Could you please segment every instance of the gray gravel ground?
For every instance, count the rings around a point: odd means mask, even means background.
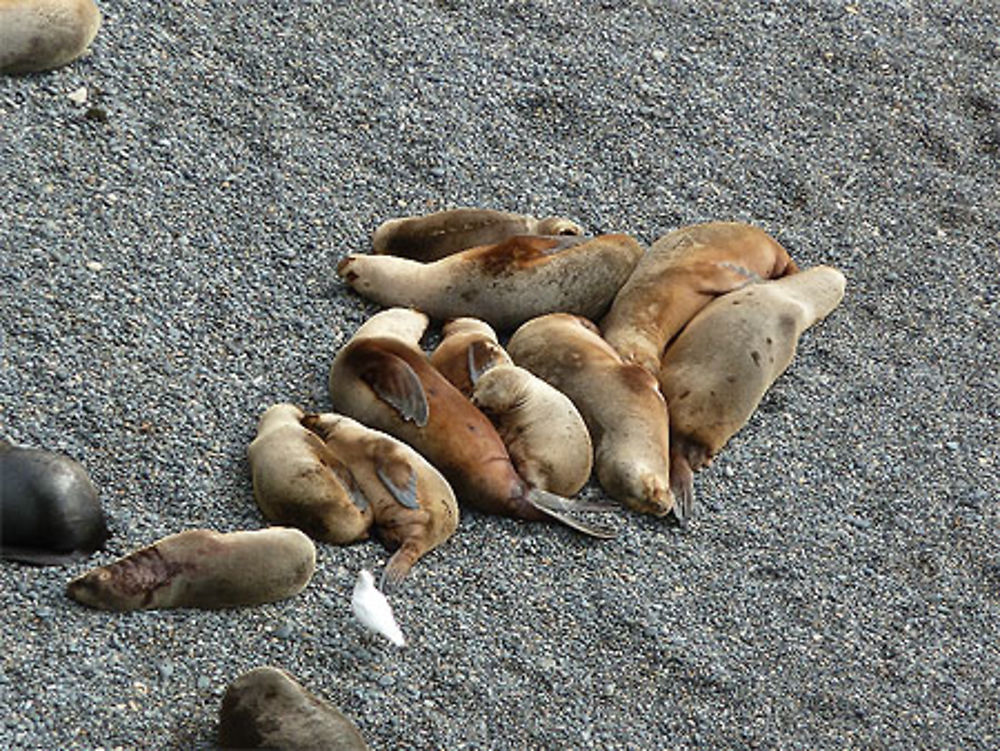
[[[236,674],[261,664],[278,664],[353,716],[374,749],[996,749],[1000,743],[1000,535],[998,531],[1000,139],[1000,17],[987,2],[509,2],[103,1],[105,20],[89,58],[52,74],[0,79],[0,433],[17,442],[66,452],[88,466],[110,516],[115,538],[95,559],[62,569],[0,564],[0,747],[7,749],[210,749],[222,692]],[[465,513],[456,537],[422,561],[392,603],[412,644],[402,652],[361,632],[348,611],[354,571],[388,559],[377,543],[319,548],[318,570],[307,591],[292,600],[240,611],[110,614],[81,608],[63,595],[67,578],[168,534],[197,525],[229,530],[263,526],[252,498],[245,453],[259,412],[277,400],[326,409],[325,376],[333,353],[375,308],[346,290],[333,273],[340,256],[368,249],[370,232],[383,218],[460,205],[570,215],[592,231],[627,231],[647,243],[680,224],[715,218],[752,221],[776,235],[801,265],[834,263],[850,280],[844,305],[804,337],[796,360],[714,466],[697,477],[698,517],[687,532],[624,513],[618,540],[597,543],[553,527]],[[91,98],[80,106],[65,96],[83,85]]]

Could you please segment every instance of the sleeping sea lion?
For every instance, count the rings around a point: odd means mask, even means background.
[[[693,496],[693,471],[707,466],[729,439],[745,424],[772,383],[792,362],[800,333],[829,314],[843,298],[846,281],[841,271],[822,265],[779,280],[757,283],[720,297],[702,309],[667,349],[660,372],[660,384],[671,411],[671,482],[674,494],[689,507]]]
[[[669,485],[669,422],[666,404],[657,387],[656,379],[638,365],[627,363],[601,338],[594,324],[580,317],[567,314],[552,314],[534,319],[521,326],[508,341],[507,350],[515,362],[549,383],[568,397],[583,416],[595,447],[594,463],[599,483],[610,496],[638,512],[661,516],[671,512],[682,522],[686,519],[683,509],[676,509]]]
[[[264,666],[249,671],[236,678],[226,690],[220,709],[218,739],[221,748],[234,751],[245,749],[281,749],[301,751],[367,751],[368,747],[355,724],[335,706],[312,694],[285,671],[274,667]]]
[[[460,502],[482,511],[529,520],[555,519],[586,533],[604,537],[612,534],[607,528],[571,517],[573,510],[586,510],[586,506],[531,487],[518,475],[499,435],[487,418],[431,365],[419,345],[419,336],[407,340],[397,333],[403,329],[412,333],[427,325],[427,316],[419,311],[396,308],[374,315],[337,354],[330,369],[329,388],[333,408],[373,428],[387,432],[418,450],[447,478]]]
[[[654,376],[658,374],[660,359],[667,345],[696,313],[715,298],[758,279],[776,278],[797,272],[797,267],[782,247],[763,231],[747,224],[714,222],[685,227],[674,231],[656,241],[618,293],[600,327],[607,342],[627,361],[639,364]]]
[[[330,450],[322,439],[302,424],[305,413],[293,404],[276,404],[265,411],[259,421],[257,437],[250,444],[248,452],[255,499],[265,518],[273,524],[297,527],[319,541],[342,545],[366,539],[374,520],[374,511],[343,460]]]
[[[272,527],[267,529],[224,534],[205,529],[192,529],[168,536],[111,563],[91,570],[71,580],[66,587],[68,596],[87,606],[105,610],[127,611],[145,609],[188,608],[215,609],[255,605],[287,598],[299,593],[311,579],[315,566],[315,547],[310,538],[296,528]]]
[[[380,585],[385,592],[394,589],[421,557],[447,540],[458,527],[459,513],[454,493],[441,473],[409,446],[387,434],[367,427],[346,416],[325,413],[305,415],[301,423],[321,438],[330,452],[346,465],[374,514],[374,526],[382,543],[395,552],[385,568]]]
[[[51,565],[67,563],[90,555],[103,546],[108,536],[106,521],[96,490],[83,466],[66,456],[45,450],[17,447],[0,438],[0,558],[40,565]]]
[[[93,0],[0,0],[0,73],[27,73],[44,71],[62,66],[81,56],[96,35],[101,23],[101,14]]]
[[[555,311],[568,311],[594,317],[603,313],[642,255],[644,249],[634,239],[625,235],[605,235],[589,239],[577,237],[545,237],[520,235],[497,244],[468,249],[431,263],[424,263],[386,255],[349,255],[340,261],[337,271],[357,292],[383,305],[415,307],[438,319],[472,316],[486,321],[496,328],[507,330],[534,316]]]
[[[566,235],[579,236],[584,234],[580,226],[566,218],[552,216],[540,219],[530,216],[487,209],[458,208],[425,215],[390,219],[382,223],[373,233],[373,246],[375,254],[385,254],[407,258],[422,262],[432,262],[468,248],[499,243],[517,235]]]
[[[496,334],[487,323],[471,318],[459,318],[447,323],[443,328],[444,337],[430,357],[431,364],[466,396],[490,419],[503,441],[519,475],[531,485],[564,496],[574,495],[586,484],[592,470],[593,448],[585,422],[570,399],[543,380],[515,364],[497,341]]]

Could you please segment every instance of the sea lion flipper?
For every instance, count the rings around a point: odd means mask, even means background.
[[[491,368],[499,364],[505,359],[498,350],[498,345],[485,341],[474,341],[467,350],[468,366],[468,373],[471,384],[475,386],[482,375]]]
[[[361,373],[361,378],[375,393],[381,399],[396,410],[404,420],[412,421],[421,428],[427,425],[429,410],[427,398],[421,380],[414,370],[401,358],[390,353],[374,350],[369,354],[370,366]]]
[[[671,490],[675,499],[672,514],[681,527],[685,527],[692,516],[694,499],[693,484],[693,472],[685,453],[674,451],[671,456],[670,469]]]
[[[383,571],[379,586],[383,593],[389,594],[394,591],[411,570],[414,563],[421,556],[421,551],[411,543],[404,543],[392,556]]]
[[[403,487],[394,482],[384,462],[379,460],[375,467],[376,474],[398,503],[407,508],[416,510],[420,509],[417,496],[417,474],[410,466],[403,464],[408,474],[407,486]]]
[[[584,521],[573,517],[572,512],[578,510],[572,501],[552,493],[536,488],[530,488],[525,497],[532,506],[548,516],[578,531],[591,536],[604,539],[610,539],[617,536],[618,531],[611,526],[598,523]]]

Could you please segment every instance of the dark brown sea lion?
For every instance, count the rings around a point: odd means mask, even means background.
[[[68,457],[49,451],[14,446],[0,438],[0,556],[6,559],[39,565],[63,564],[88,556],[103,546],[108,536],[105,518],[96,490],[83,466]]]
[[[105,566],[93,569],[69,581],[67,595],[85,605],[104,610],[126,611],[144,609],[189,608],[215,609],[255,605],[287,598],[299,593],[311,579],[315,566],[315,547],[308,536],[294,528],[272,527],[267,529],[223,534],[205,529],[192,529],[163,538],[152,545],[138,550]]]
[[[253,669],[239,676],[226,690],[220,710],[218,740],[221,748],[233,751],[248,749],[269,749],[279,751],[367,751],[368,747],[355,724],[336,706],[312,694],[285,671],[274,667],[266,666]]]
[[[93,0],[0,0],[0,73],[24,73],[44,71],[62,66],[81,56],[94,38],[101,24],[101,14]]]
[[[554,216],[540,219],[530,216],[487,209],[467,208],[455,208],[426,215],[395,218],[382,223],[373,233],[373,246],[375,254],[387,254],[424,262],[432,262],[468,248],[499,243],[517,235],[581,236],[584,232],[580,226],[568,219]]]
[[[841,271],[822,265],[779,280],[757,283],[718,298],[702,309],[665,352],[660,373],[660,384],[671,411],[671,481],[674,494],[689,507],[693,496],[693,471],[707,466],[727,442],[748,420],[771,384],[792,363],[800,333],[829,314],[842,300],[846,283]]]
[[[534,316],[556,311],[567,311],[594,317],[603,313],[642,255],[643,249],[634,239],[625,235],[605,235],[594,238],[523,236],[514,237],[498,244],[468,249],[431,263],[424,263],[386,255],[349,255],[338,264],[338,273],[360,294],[386,306],[413,306],[440,320],[468,316],[482,319],[498,329],[507,330]]]
[[[529,520],[555,519],[586,533],[607,537],[613,533],[604,526],[584,522],[571,516],[574,510],[585,510],[585,506],[529,486],[516,472],[502,440],[488,419],[432,366],[419,346],[419,336],[401,337],[399,331],[413,332],[427,325],[427,316],[418,311],[396,308],[379,313],[364,324],[336,356],[331,367],[329,381],[331,400],[336,410],[408,443],[419,451],[447,478],[460,502],[481,511]]]
[[[529,370],[569,397],[585,420],[595,447],[594,463],[599,483],[611,497],[642,513],[662,516],[672,511],[684,522],[683,509],[676,509],[669,485],[669,422],[666,404],[657,387],[656,379],[638,365],[627,363],[601,338],[594,324],[580,317],[567,314],[552,314],[528,321],[513,334],[507,345],[507,351],[517,364]]]
[[[776,278],[795,273],[797,267],[782,247],[762,230],[745,224],[714,222],[685,227],[674,231],[656,241],[639,263],[616,297],[600,327],[605,339],[628,362],[635,362],[655,376],[658,372],[660,359],[667,345],[699,310],[718,296],[739,288],[754,280]]]
[[[392,591],[422,556],[451,537],[458,525],[459,511],[452,488],[442,474],[411,447],[387,434],[370,428],[346,416],[329,413],[305,415],[301,423],[322,438],[331,453],[347,466],[374,514],[374,526],[380,541],[395,552],[385,568],[380,585],[384,591]]]

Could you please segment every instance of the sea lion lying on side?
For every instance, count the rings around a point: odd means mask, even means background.
[[[45,71],[62,66],[80,57],[95,37],[101,23],[101,13],[93,0],[0,0],[0,73],[25,73]]]
[[[600,327],[607,342],[628,362],[636,362],[656,377],[662,355],[667,345],[699,310],[720,295],[730,292],[756,280],[782,277],[797,272],[797,267],[782,247],[762,230],[746,224],[714,222],[680,228],[657,240],[641,260],[615,298]]]
[[[374,231],[373,240],[374,253],[403,257],[422,262],[431,262],[469,248],[500,243],[516,235],[530,235],[553,236],[566,235],[579,236],[584,234],[580,226],[566,218],[552,216],[540,219],[530,216],[487,209],[457,208],[425,215],[396,218],[385,221]]]
[[[497,244],[468,249],[431,263],[424,263],[386,255],[350,255],[341,260],[337,269],[339,275],[360,294],[385,306],[412,306],[439,320],[467,316],[479,318],[502,330],[509,330],[531,317],[555,311],[568,311],[594,317],[603,313],[642,255],[644,249],[634,239],[625,235],[605,235],[589,239],[577,237],[545,237],[520,235]]]
[[[225,534],[205,529],[192,529],[162,538],[150,546],[135,551],[107,565],[86,572],[67,583],[67,596],[87,606],[105,610],[126,611],[145,609],[190,608],[213,609],[255,605],[287,598],[299,593],[309,582],[315,567],[315,547],[310,538],[296,528],[271,527],[263,530],[234,532]]]
[[[431,365],[419,345],[419,335],[406,340],[399,331],[415,332],[428,324],[427,316],[419,311],[397,308],[380,312],[367,321],[338,353],[331,366],[329,384],[331,400],[336,410],[372,427],[387,432],[417,449],[447,478],[460,502],[479,510],[529,520],[553,519],[594,536],[612,536],[610,529],[573,517],[574,510],[589,510],[586,505],[531,487],[517,474],[501,438],[487,418]]]
[[[285,671],[274,667],[264,666],[249,671],[236,678],[227,688],[220,707],[218,738],[221,749],[234,751],[248,749],[276,749],[293,751],[367,751],[368,747],[355,724],[337,707],[312,694]]]
[[[701,310],[665,352],[660,372],[660,384],[671,411],[671,483],[675,495],[690,506],[693,495],[693,471],[707,466],[727,442],[746,423],[773,382],[791,364],[801,332],[828,315],[843,298],[846,282],[841,271],[822,265],[779,280],[753,284],[720,297]]]
[[[685,509],[676,509],[669,485],[669,423],[667,407],[653,377],[638,365],[627,363],[602,339],[593,323],[577,316],[557,313],[536,318],[522,325],[508,341],[507,350],[515,362],[549,383],[568,397],[583,416],[595,447],[594,463],[599,483],[610,496],[638,512],[662,516],[672,511],[680,521],[686,520]]]
[[[108,536],[106,521],[96,490],[84,466],[66,456],[49,451],[15,446],[0,438],[0,558],[39,565],[53,565],[67,563],[90,555],[103,546]]]

